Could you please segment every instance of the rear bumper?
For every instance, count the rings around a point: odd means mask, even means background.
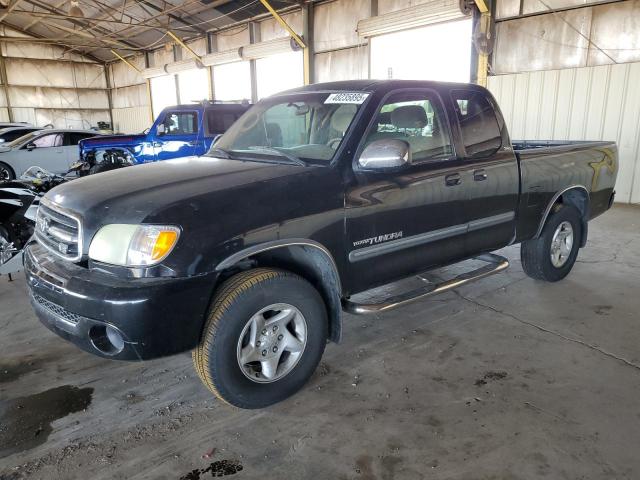
[[[84,350],[102,357],[125,360],[143,360],[170,355],[194,348],[198,343],[211,295],[214,290],[217,274],[186,278],[126,279],[100,272],[95,272],[77,265],[54,258],[39,245],[32,243],[25,250],[25,269],[32,305],[40,321],[53,332]],[[112,338],[120,336],[123,342],[114,344],[107,341],[107,330]]]

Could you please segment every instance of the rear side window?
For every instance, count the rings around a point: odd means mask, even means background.
[[[164,121],[165,135],[194,135],[198,133],[198,117],[196,112],[167,112]]]
[[[460,128],[462,139],[466,151],[467,157],[478,158],[489,156],[495,153],[502,146],[502,136],[494,108],[483,93],[474,91],[455,90],[451,93]]]
[[[225,133],[245,111],[234,110],[210,109],[206,110],[207,128],[208,136]]]

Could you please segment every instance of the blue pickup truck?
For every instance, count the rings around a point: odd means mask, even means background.
[[[205,154],[216,139],[223,133],[251,106],[247,103],[217,103],[208,101],[196,104],[171,106],[164,109],[157,118],[151,128],[141,134],[104,136],[84,140],[79,143],[80,159],[91,167],[91,173],[132,165],[189,156],[199,156]]]

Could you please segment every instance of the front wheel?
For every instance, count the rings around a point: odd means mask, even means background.
[[[15,174],[13,170],[10,166],[3,162],[0,162],[0,182],[14,180],[15,178]]]
[[[582,237],[582,225],[580,213],[574,206],[558,204],[547,220],[539,237],[521,243],[521,259],[524,272],[529,276],[535,279],[551,282],[559,281],[568,275],[576,261]]]
[[[328,333],[327,315],[324,303],[318,291],[304,279],[289,272],[272,269],[258,268],[235,275],[224,283],[214,298],[199,346],[193,352],[194,366],[203,383],[220,399],[234,406],[251,409],[265,407],[283,400],[297,392],[313,374],[323,354]]]

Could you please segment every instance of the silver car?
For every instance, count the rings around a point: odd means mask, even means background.
[[[52,173],[63,174],[69,170],[71,165],[79,160],[78,141],[99,135],[97,131],[87,130],[53,129],[46,129],[33,132],[22,136],[10,142],[0,144],[0,181],[17,178],[31,166],[38,166]]]

